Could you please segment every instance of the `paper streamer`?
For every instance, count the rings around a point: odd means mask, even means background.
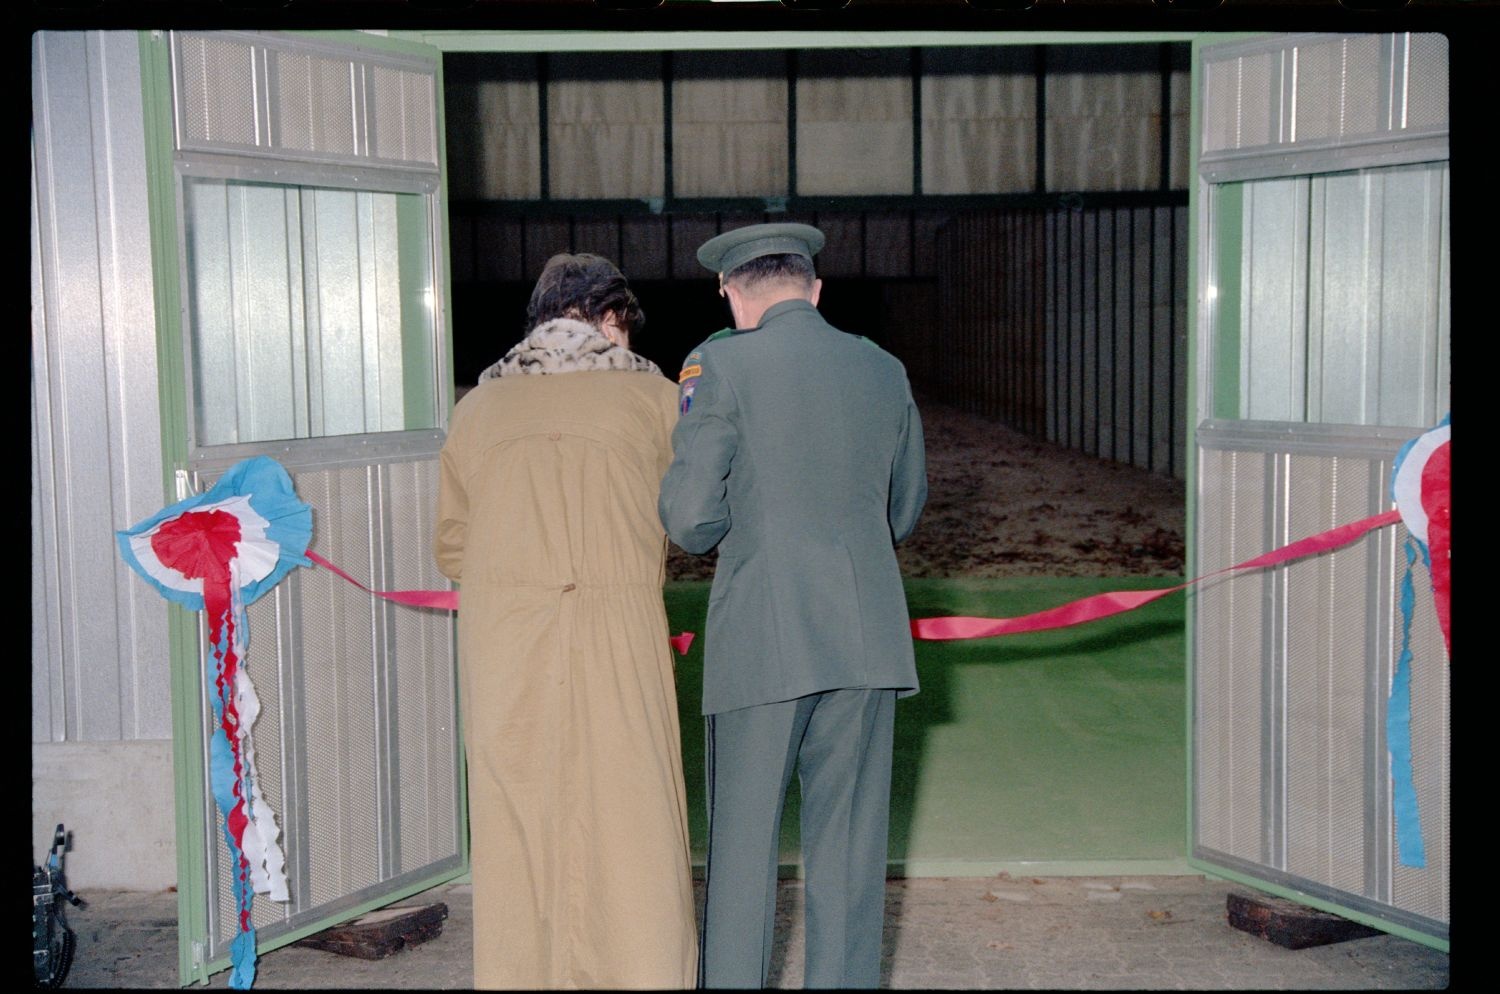
[[[294,568],[311,564],[304,554],[311,537],[311,508],[297,499],[288,474],[275,460],[255,456],[232,466],[208,492],[181,501],[116,536],[122,558],[165,597],[206,614],[210,657],[205,661],[213,723],[209,744],[210,789],[224,819],[225,840],[234,866],[233,883],[239,930],[231,944],[230,988],[249,989],[255,978],[256,953],[251,911],[254,893],[262,893],[279,902],[290,898],[276,818],[259,785],[251,732],[261,706],[244,664],[249,642],[245,609]]]
[[[1416,556],[1416,544],[1409,538],[1406,544],[1406,568],[1401,583],[1402,645],[1392,679],[1386,717],[1386,732],[1392,782],[1392,801],[1398,857],[1403,866],[1425,867],[1425,851],[1413,778],[1411,738],[1411,668],[1410,631],[1414,600],[1411,568]]]
[[[1451,588],[1450,564],[1451,538],[1451,418],[1447,415],[1433,429],[1406,443],[1397,455],[1393,469],[1391,492],[1410,536],[1415,540],[1430,574],[1436,612],[1447,650],[1451,657],[1450,614]]]
[[[1386,716],[1387,743],[1390,760],[1393,811],[1398,858],[1404,866],[1425,867],[1425,852],[1414,782],[1411,734],[1412,659],[1410,633],[1415,602],[1412,568],[1419,553],[1430,575],[1436,615],[1448,653],[1451,657],[1450,614],[1451,582],[1450,576],[1451,416],[1445,416],[1435,428],[1406,443],[1397,455],[1392,472],[1391,492],[1407,528],[1406,563],[1401,582],[1400,608],[1402,620],[1401,648],[1392,677]]]

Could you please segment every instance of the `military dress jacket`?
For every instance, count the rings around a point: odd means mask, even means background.
[[[772,305],[756,328],[711,337],[689,355],[682,373],[682,415],[672,434],[673,460],[663,480],[658,509],[667,533],[682,549],[698,555],[719,548],[706,625],[702,713],[711,714],[843,688],[895,688],[905,697],[918,689],[908,611],[894,547],[914,529],[928,493],[921,421],[901,362],[868,340],[832,327],[807,300],[789,300]]]

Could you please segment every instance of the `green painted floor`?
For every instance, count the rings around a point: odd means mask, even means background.
[[[909,876],[991,875],[998,872],[1056,874],[1187,873],[1184,596],[1176,593],[1132,612],[1067,629],[970,641],[916,643],[921,693],[898,702],[889,855],[893,868]],[[1009,617],[1034,612],[1106,590],[1164,588],[1180,582],[1177,577],[1120,579],[1022,578],[995,580],[907,580],[911,616],[967,615]],[[671,630],[700,633],[691,651],[677,663],[694,862],[701,863],[706,830],[700,685],[708,582],[668,583],[665,596]],[[783,822],[782,859],[790,874],[799,862],[795,780]]]

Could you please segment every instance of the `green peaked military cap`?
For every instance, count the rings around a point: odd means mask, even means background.
[[[775,254],[798,254],[810,259],[824,246],[825,236],[819,229],[807,224],[783,222],[751,225],[722,233],[704,243],[697,251],[697,257],[701,264],[715,273],[726,274],[754,258]]]

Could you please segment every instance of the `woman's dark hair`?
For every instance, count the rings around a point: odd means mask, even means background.
[[[563,317],[572,317],[597,326],[610,314],[615,315],[622,327],[634,337],[645,323],[645,317],[623,274],[605,257],[587,253],[575,254],[561,253],[548,260],[534,288],[528,304],[526,333],[548,321]]]

